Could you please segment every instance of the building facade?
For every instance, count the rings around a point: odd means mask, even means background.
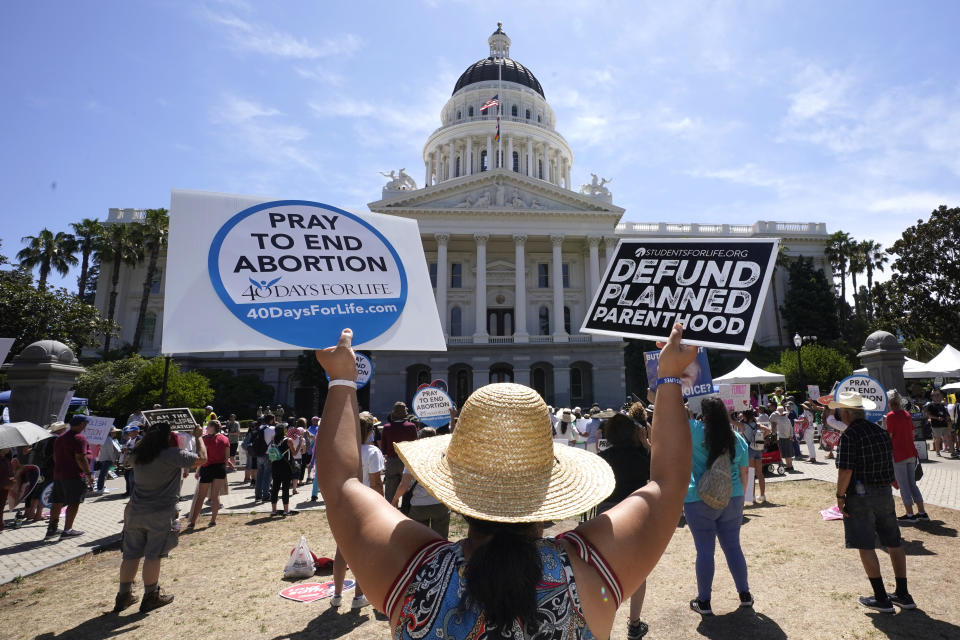
[[[429,136],[423,149],[424,186],[420,188],[408,174],[391,172],[380,199],[367,205],[371,211],[418,220],[448,351],[435,353],[373,352],[375,374],[370,389],[370,410],[384,414],[398,398],[409,402],[419,385],[444,378],[455,402],[461,404],[473,389],[491,382],[513,381],[534,387],[550,404],[619,406],[626,396],[622,340],[578,332],[609,257],[621,237],[781,237],[787,256],[804,256],[829,273],[823,250],[827,235],[824,223],[756,222],[752,225],[663,222],[621,222],[625,210],[615,205],[606,180],[591,173],[592,181],[575,190],[571,180],[574,153],[556,128],[556,118],[534,73],[510,57],[510,39],[500,26],[488,39],[489,55],[466,68],[440,115],[441,126]],[[255,374],[277,390],[277,401],[292,405],[296,382],[293,375],[298,351],[177,354],[191,367],[211,367]],[[116,317],[123,327],[120,343],[131,341],[146,267],[122,268]],[[780,268],[767,296],[756,340],[763,345],[790,344],[775,311],[786,291],[786,273]],[[159,353],[163,308],[162,281],[156,282],[148,309],[143,350],[145,355]],[[108,223],[136,222],[142,211],[110,209]],[[97,294],[97,305],[105,310],[111,283],[101,281]],[[198,308],[198,321],[208,321],[207,311]],[[495,96],[500,105],[488,105]]]

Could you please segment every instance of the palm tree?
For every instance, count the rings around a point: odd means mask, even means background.
[[[859,288],[857,281],[857,276],[866,272],[866,256],[864,246],[864,242],[854,242],[850,246],[848,257],[848,268],[851,278],[854,295],[854,299],[855,311],[858,316],[862,314],[861,303],[862,297],[858,297]]]
[[[29,244],[16,255],[22,266],[31,269],[39,265],[39,275],[38,288],[42,290],[46,289],[46,282],[51,269],[55,270],[64,277],[68,272],[70,267],[77,264],[77,260],[74,254],[77,248],[75,239],[72,235],[62,232],[53,233],[45,228],[36,236],[25,236],[20,240]]]
[[[864,253],[866,258],[867,292],[869,318],[872,320],[874,315],[873,300],[873,275],[874,269],[882,272],[889,259],[888,255],[880,243],[870,240],[862,242]]]
[[[111,288],[108,309],[108,317],[111,323],[115,320],[116,305],[121,264],[135,266],[142,258],[142,254],[139,225],[120,223],[114,223],[107,227],[100,243],[96,250],[96,256],[102,265],[108,262],[112,264],[112,271]],[[104,347],[104,353],[109,352],[111,344],[111,334],[106,335]]]
[[[89,260],[96,247],[103,230],[102,224],[94,219],[86,218],[77,223],[70,223],[81,255],[81,270],[78,279],[78,292],[77,296],[81,301],[85,297],[90,270]]]
[[[853,240],[847,232],[838,231],[830,235],[826,242],[825,254],[830,263],[835,275],[840,281],[840,318],[842,324],[846,315],[846,276],[850,254],[850,248],[853,244]]]
[[[140,304],[133,344],[134,351],[139,351],[141,344],[144,324],[151,290],[154,279],[161,250],[166,246],[169,222],[168,211],[162,208],[160,209],[147,209],[141,227],[142,245],[149,258],[146,275],[144,279]]]

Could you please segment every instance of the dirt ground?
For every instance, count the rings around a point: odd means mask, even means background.
[[[688,528],[680,527],[658,566],[650,576],[643,616],[651,628],[648,638],[778,639],[785,638],[913,638],[960,639],[960,610],[956,605],[960,572],[960,548],[957,544],[960,512],[930,507],[932,522],[902,528],[907,547],[910,588],[920,608],[887,616],[859,607],[855,598],[870,591],[855,551],[843,550],[841,522],[823,522],[818,511],[833,504],[834,485],[813,481],[772,484],[767,491],[770,503],[746,508],[742,537],[756,603],[754,611],[736,609],[737,595],[719,548],[713,598],[714,618],[702,618],[689,610],[687,603],[695,595],[694,548]],[[308,640],[342,638],[360,640],[389,638],[390,631],[384,618],[368,607],[356,613],[332,610],[327,599],[304,604],[281,599],[277,592],[290,584],[281,578],[286,558],[302,532],[317,555],[332,556],[334,547],[324,514],[316,511],[281,520],[249,515],[220,518],[220,526],[182,535],[180,545],[163,565],[160,585],[177,596],[173,604],[144,616],[134,606],[119,616],[105,613],[112,607],[120,558],[116,550],[80,559],[0,587],[0,639],[87,640],[106,638],[153,640],[186,637],[192,640],[231,638]],[[627,604],[619,612],[613,638],[625,638]],[[882,568],[890,591],[894,581],[887,557],[881,553]],[[466,528],[458,521],[450,537],[462,536]],[[563,522],[555,532],[571,525]]]

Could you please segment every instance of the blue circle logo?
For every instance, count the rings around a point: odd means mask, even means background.
[[[259,204],[239,212],[226,222],[215,235],[208,254],[208,270],[212,285],[223,303],[235,316],[257,332],[284,343],[310,349],[321,348],[334,344],[343,328],[353,329],[355,345],[367,342],[386,332],[399,319],[407,298],[407,278],[400,257],[387,239],[372,225],[353,214],[329,205],[309,201],[287,200]]]

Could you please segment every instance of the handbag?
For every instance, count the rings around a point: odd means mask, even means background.
[[[917,464],[915,468],[915,481],[918,481],[922,479],[924,473],[922,465],[918,457]]]

